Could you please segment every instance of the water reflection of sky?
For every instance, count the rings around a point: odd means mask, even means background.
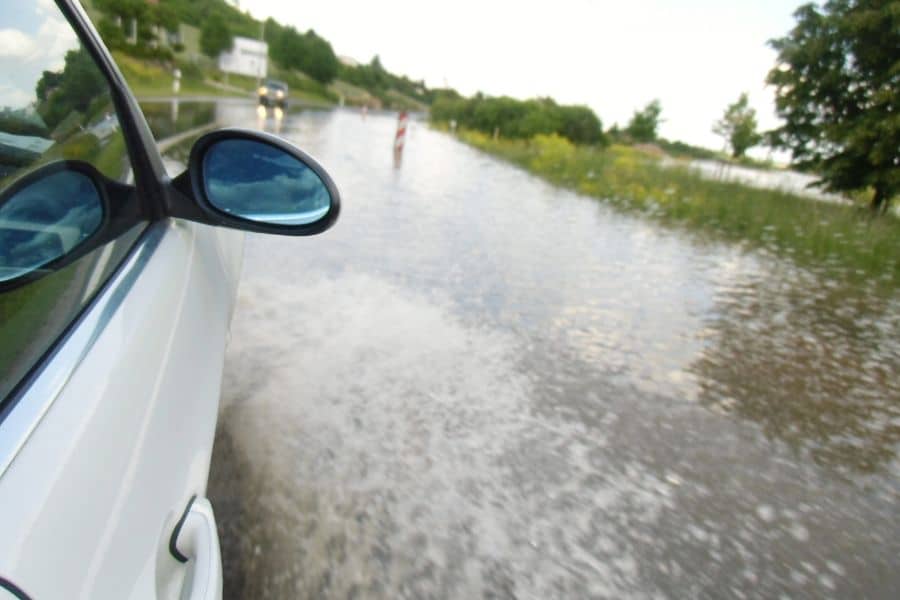
[[[739,182],[748,185],[765,189],[774,189],[829,202],[842,203],[847,202],[846,198],[837,194],[824,192],[821,187],[812,185],[818,181],[818,177],[812,175],[784,169],[780,170],[773,170],[756,169],[707,160],[693,160],[688,163],[690,168],[698,172],[705,177]],[[679,161],[668,161],[678,165]]]
[[[244,139],[232,139],[218,142],[208,149],[203,160],[204,180],[209,200],[216,208],[247,219],[297,225],[311,223],[322,217],[329,209],[331,200],[329,191],[315,171],[295,157],[274,146]]]

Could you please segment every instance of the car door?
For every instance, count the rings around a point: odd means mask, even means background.
[[[112,181],[137,184],[131,198],[144,216],[116,237],[69,264],[24,285],[0,293],[3,379],[0,439],[0,577],[31,598],[133,598],[178,597],[203,568],[211,583],[206,592],[214,597],[219,556],[214,524],[184,544],[194,556],[185,556],[174,543],[189,503],[202,515],[205,489],[215,426],[224,348],[241,257],[241,232],[160,217],[159,186],[165,178],[146,126],[79,7],[70,2],[3,4],[0,66],[8,83],[0,91],[0,154],[3,160],[2,187],[50,160],[71,159],[87,162]],[[57,202],[65,201],[71,190],[55,189]]]
[[[341,208],[335,183],[315,160],[278,137],[246,130],[219,130],[203,135],[193,144],[186,172],[169,179],[138,105],[79,5],[70,0],[0,7],[0,66],[6,81],[0,85],[0,455],[0,592],[23,598],[220,598],[221,564],[214,515],[204,496],[214,433],[225,345],[240,265],[243,231],[302,236],[318,234],[335,224]]]

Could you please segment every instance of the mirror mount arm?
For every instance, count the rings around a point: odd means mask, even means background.
[[[136,187],[130,184],[126,184],[104,178],[100,183],[108,197],[114,200],[110,205],[110,216],[109,221],[94,244],[98,246],[114,240],[142,221],[153,221],[152,215],[147,214],[145,207],[140,203]]]
[[[186,170],[164,184],[166,212],[167,216],[203,223],[210,224],[210,215],[202,209],[194,194],[190,172]]]

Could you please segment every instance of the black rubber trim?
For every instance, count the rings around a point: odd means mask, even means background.
[[[132,198],[135,191],[133,187],[112,180],[104,176],[91,163],[75,160],[57,160],[44,165],[19,178],[0,193],[0,207],[30,186],[52,175],[60,173],[77,173],[87,178],[93,186],[100,201],[102,212],[101,222],[95,231],[87,238],[81,241],[70,251],[46,263],[40,265],[30,272],[0,283],[0,294],[23,286],[45,276],[50,272],[58,271],[104,245],[118,238],[127,231],[141,222],[141,218],[134,209],[135,202]]]
[[[178,549],[176,543],[182,527],[188,515],[193,503],[197,497],[196,493],[190,499],[182,515],[176,525],[170,537],[169,546],[169,552],[176,560],[182,563],[188,562],[189,558],[181,553]]]
[[[55,0],[57,5],[106,79],[125,141],[135,180],[136,187],[140,190],[141,212],[151,221],[163,218],[165,206],[163,182],[167,177],[156,143],[138,103],[127,84],[125,79],[78,0]]]
[[[20,600],[32,600],[30,596],[20,588],[16,585],[4,577],[0,576],[0,589],[4,589]]]

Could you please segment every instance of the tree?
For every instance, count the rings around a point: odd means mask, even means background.
[[[167,31],[173,32],[177,32],[180,22],[178,16],[174,9],[168,5],[164,4],[148,5],[149,13],[151,22]]]
[[[662,110],[659,100],[653,100],[641,110],[635,112],[626,129],[626,133],[635,141],[640,142],[652,142],[656,140],[658,127],[661,121],[660,117]]]
[[[317,35],[313,30],[309,30],[303,37],[305,51],[301,59],[300,65],[303,71],[319,82],[325,84],[329,83],[337,76],[339,62],[329,42]]]
[[[120,17],[124,20],[142,18],[145,14],[148,8],[147,3],[140,0],[98,0],[94,2],[98,9],[105,13]]]
[[[767,81],[776,88],[776,111],[785,124],[771,133],[770,140],[776,146],[790,150],[794,163],[799,167],[816,171],[820,176],[819,185],[830,191],[872,190],[871,208],[876,212],[885,212],[900,188],[900,64],[897,57],[900,44],[900,9],[896,0],[828,0],[821,9],[811,3],[795,10],[796,24],[789,34],[769,42],[778,54],[776,66],[770,71]]]
[[[122,27],[107,17],[101,17],[97,25],[98,32],[109,49],[120,49],[126,47],[127,43]]]
[[[205,21],[201,29],[200,40],[201,51],[206,55],[212,58],[216,58],[223,52],[231,49],[233,45],[233,37],[227,23],[223,17],[217,14],[212,14]]]
[[[604,145],[608,143],[603,131],[602,122],[589,107],[577,106],[559,106],[562,123],[558,131],[561,135],[578,144],[599,144]]]
[[[286,69],[297,69],[301,70],[320,83],[325,84],[330,82],[337,76],[340,64],[329,42],[319,36],[312,30],[304,34],[299,33],[293,26],[285,27],[270,19],[266,21],[265,38],[269,45],[270,56],[277,64]]]
[[[44,71],[36,86],[36,95],[40,101],[37,111],[47,125],[48,129],[53,130],[61,121],[74,112],[85,113],[96,98],[108,91],[106,81],[88,53],[83,48],[67,51],[64,60],[64,69],[60,72]]]
[[[722,118],[713,125],[713,132],[723,137],[731,147],[733,158],[741,158],[748,149],[760,143],[762,136],[757,131],[756,110],[750,107],[747,93],[742,93],[737,101],[727,107]]]

